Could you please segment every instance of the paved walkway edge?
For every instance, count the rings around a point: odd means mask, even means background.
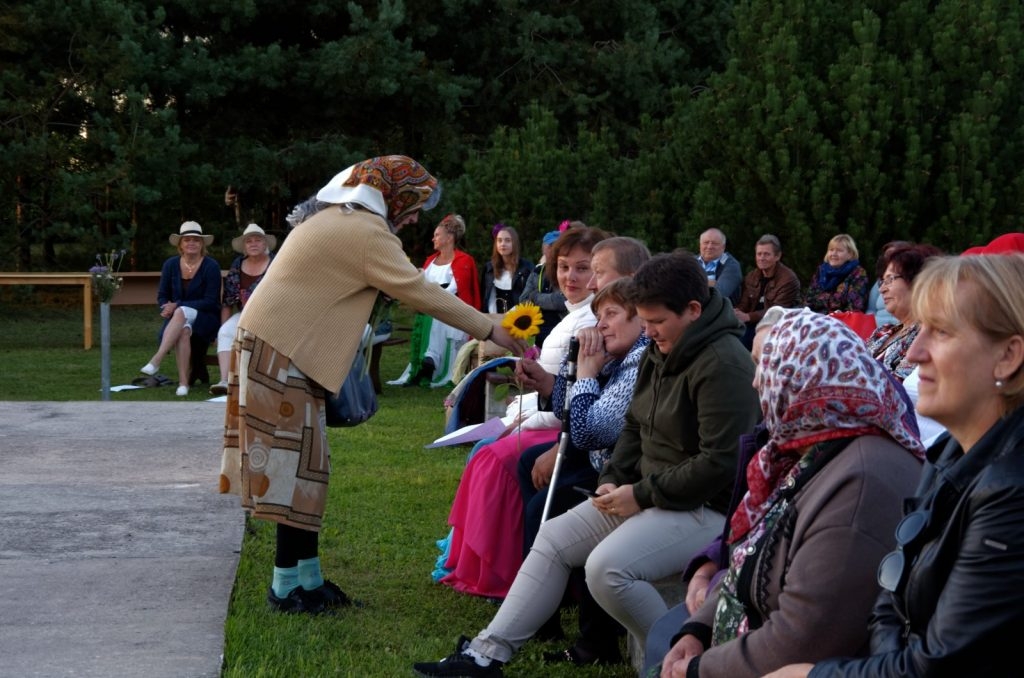
[[[4,607],[0,620],[0,676],[145,676],[149,677],[220,676],[224,643],[224,626],[242,540],[244,516],[236,497],[217,494],[223,403],[0,402],[0,598]]]

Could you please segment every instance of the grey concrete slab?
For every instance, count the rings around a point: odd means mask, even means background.
[[[61,402],[0,402],[0,677],[219,676],[222,662],[224,623],[238,560],[244,521],[237,497],[217,493],[224,405],[202,402]]]

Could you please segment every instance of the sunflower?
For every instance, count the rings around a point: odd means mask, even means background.
[[[543,318],[539,307],[533,303],[523,302],[515,306],[503,315],[502,326],[507,329],[514,338],[525,340],[539,333]]]

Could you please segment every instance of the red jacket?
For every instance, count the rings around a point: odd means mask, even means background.
[[[480,308],[481,303],[479,281],[479,277],[475,261],[470,255],[460,249],[455,249],[451,265],[457,288],[456,295],[461,300],[475,309]],[[439,254],[435,252],[426,259],[423,268],[428,267]]]

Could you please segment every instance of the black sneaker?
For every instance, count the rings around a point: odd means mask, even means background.
[[[329,612],[339,608],[350,607],[362,608],[364,604],[360,601],[352,599],[334,583],[325,579],[323,584],[318,588],[303,592],[308,606],[315,609],[312,613]]]
[[[461,636],[457,643],[455,652],[438,662],[417,663],[413,665],[413,670],[416,675],[426,678],[503,678],[502,662],[494,660],[486,667],[478,665],[472,657],[465,653],[470,641],[465,636]]]
[[[271,608],[277,611],[290,614],[303,613],[308,612],[308,605],[307,600],[301,587],[297,587],[293,589],[284,597],[278,597],[275,593],[272,587],[268,588],[267,601]]]

